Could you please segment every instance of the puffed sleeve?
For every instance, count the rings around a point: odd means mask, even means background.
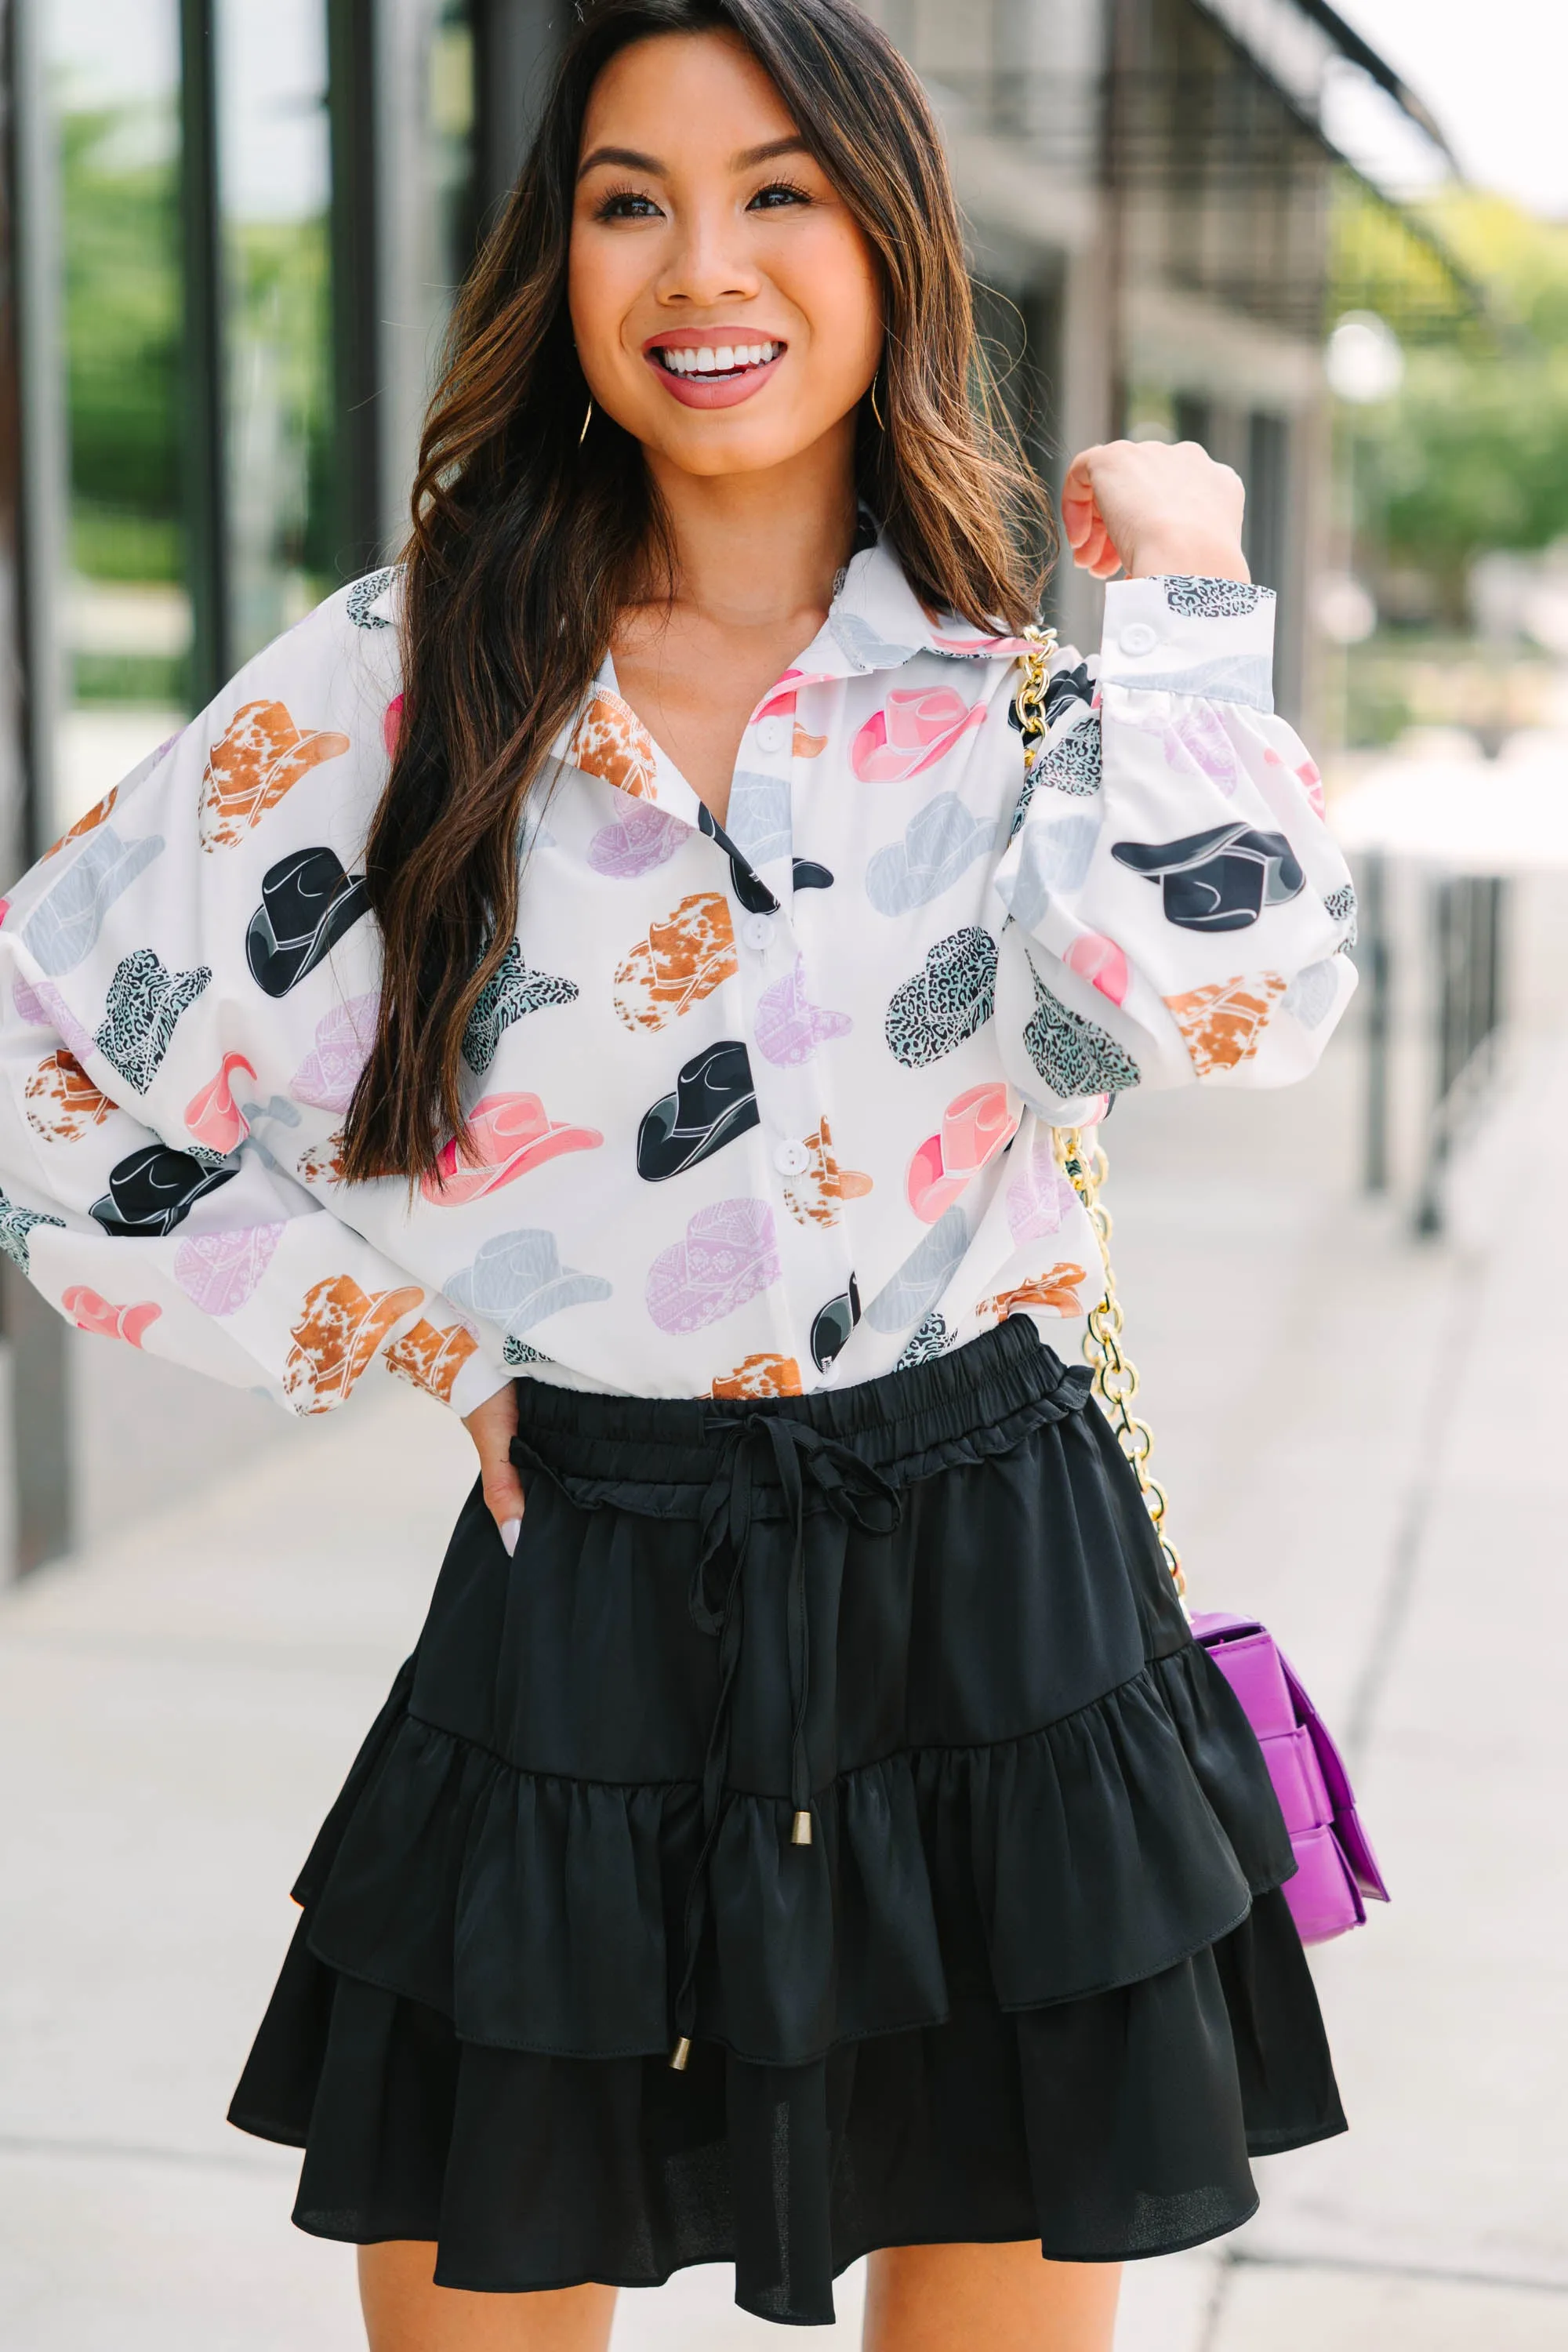
[[[334,599],[251,663],[195,722],[74,826],[11,891],[0,920],[0,1245],[48,1301],[77,1326],[266,1394],[300,1415],[338,1405],[377,1359],[465,1412],[506,1380],[455,1307],[367,1241],[331,1202],[342,1117],[373,1033],[380,952],[359,868],[368,820],[384,784],[397,704],[397,644],[383,574]]]
[[[1273,592],[1259,585],[1191,578],[1152,578],[1110,584],[1097,683],[1089,667],[1054,681],[1048,731],[1034,751],[995,883],[1006,916],[998,973],[997,1016],[1007,1072],[1022,1093],[1057,1121],[1087,1116],[1096,1097],[1139,1087],[1285,1085],[1312,1069],[1354,989],[1354,888],[1325,822],[1320,773],[1293,730],[1272,711]]]

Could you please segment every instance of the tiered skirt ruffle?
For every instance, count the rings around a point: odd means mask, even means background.
[[[300,1925],[230,2113],[241,2128],[306,2149],[295,2220],[328,2238],[436,2240],[440,2284],[506,2293],[599,2281],[645,2286],[691,2263],[734,2262],[738,2302],[774,2321],[829,2322],[834,2275],[868,2248],[924,2242],[1038,2240],[1047,2256],[1100,2262],[1177,2250],[1237,2226],[1257,2204],[1248,2158],[1344,2127],[1310,1977],[1280,1888],[1291,1853],[1255,1739],[1226,1683],[1187,1635],[1127,1496],[1121,1462],[1076,1378],[1006,1327],[967,1370],[994,1428],[1009,1409],[1028,1423],[1004,1455],[983,1445],[901,1483],[899,1467],[946,1446],[964,1398],[956,1383],[899,1377],[895,1438],[847,1430],[904,1495],[902,1528],[870,1536],[821,1510],[808,1518],[814,1643],[837,1637],[812,1731],[812,1843],[793,1844],[786,1773],[762,1770],[789,1708],[768,1606],[790,1533],[763,1494],[742,1585],[752,1658],[737,1675],[737,1731],[707,1853],[698,1734],[712,1701],[710,1643],[653,1636],[694,1543],[695,1509],[628,1510],[595,1455],[587,1501],[572,1413],[536,1398],[527,1541],[508,1563],[470,1497],[417,1655],[402,1672],[300,1877]],[[558,1738],[517,1704],[547,1630],[604,1648],[583,1686],[648,1718],[583,1735],[568,1690]],[[698,1871],[707,1890],[691,1982],[697,2030],[684,2073],[668,2064]],[[1001,1663],[1040,1620],[1040,1590],[1055,1610],[1059,1664]],[[581,1769],[641,1748],[661,1768],[686,1743],[690,1769],[634,1778]],[[1092,1696],[1018,1730],[1019,1707],[1100,1674]],[[693,1493],[686,1451],[638,1487],[644,1497]],[[856,1681],[898,1655],[897,1685],[861,1703]],[[1058,1518],[1021,1552],[1016,1538],[1053,1496]],[[640,1406],[633,1436],[644,1455],[661,1407]],[[952,1479],[974,1482],[957,1511],[931,1505]],[[961,1527],[981,1549],[973,1563],[949,1557]],[[575,1769],[542,1769],[552,1738]],[[997,1737],[930,1738],[937,1724]]]

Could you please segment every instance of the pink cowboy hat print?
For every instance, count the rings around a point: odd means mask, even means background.
[[[969,706],[952,688],[894,688],[883,708],[875,712],[855,736],[850,752],[856,777],[864,782],[902,782],[939,762],[966,730],[984,724],[985,714],[983,705]]]
[[[563,1153],[597,1148],[605,1139],[600,1132],[550,1119],[539,1097],[529,1094],[488,1096],[476,1106],[469,1121],[470,1141],[465,1151],[453,1138],[443,1146],[436,1169],[420,1181],[424,1198],[438,1206],[462,1205],[482,1197]]]
[[[907,1196],[917,1217],[933,1225],[962,1195],[974,1174],[994,1159],[1017,1129],[1022,1112],[1005,1084],[995,1083],[973,1087],[953,1099],[943,1111],[941,1132],[928,1139],[912,1155],[907,1176]]]

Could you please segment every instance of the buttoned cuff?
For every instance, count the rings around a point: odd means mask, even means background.
[[[1272,674],[1276,598],[1273,590],[1253,583],[1183,575],[1116,581],[1107,583],[1100,685],[1147,691],[1164,691],[1213,701],[1238,703],[1266,712],[1273,711]]]
[[[454,1381],[447,1400],[453,1412],[461,1419],[511,1383],[514,1375],[508,1368],[497,1366],[479,1349],[466,1360]]]

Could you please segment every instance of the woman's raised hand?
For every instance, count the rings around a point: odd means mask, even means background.
[[[484,1500],[497,1524],[504,1548],[510,1555],[515,1553],[524,1509],[524,1497],[521,1479],[510,1454],[510,1443],[517,1429],[518,1416],[515,1387],[510,1381],[463,1419],[479,1454]]]
[[[1086,449],[1076,457],[1066,476],[1060,499],[1064,532],[1075,563],[1102,581],[1124,568],[1129,578],[1184,574],[1246,581],[1250,577],[1241,541],[1246,488],[1235,470],[1214,460],[1198,444],[1122,440]]]

